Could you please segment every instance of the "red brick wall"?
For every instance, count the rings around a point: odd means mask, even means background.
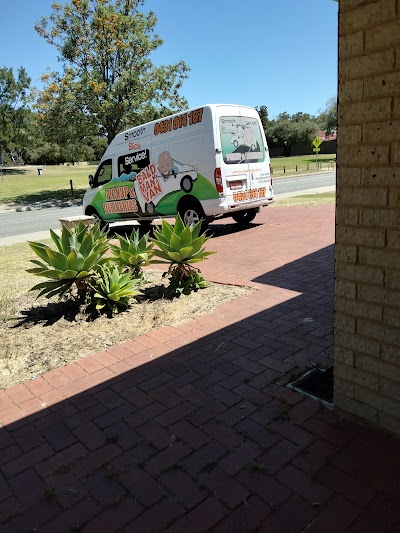
[[[392,432],[400,434],[400,166],[400,0],[340,0],[339,31],[339,119],[338,142],[338,181],[336,235],[335,348],[335,406]]]

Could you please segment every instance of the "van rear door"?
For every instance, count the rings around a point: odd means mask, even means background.
[[[270,191],[270,164],[268,148],[264,141],[264,137],[261,132],[260,121],[257,117],[246,116],[246,110],[241,110],[241,114],[244,143],[244,150],[246,150],[244,156],[248,166],[248,187],[251,192],[251,199],[262,199],[271,196]]]
[[[248,203],[257,200],[262,200],[269,192],[269,159],[261,131],[258,117],[251,116],[251,110],[237,108],[237,115],[221,116],[219,120],[223,165],[224,187],[227,203],[239,206],[243,203]]]

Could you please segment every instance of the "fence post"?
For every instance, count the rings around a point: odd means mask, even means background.
[[[70,185],[71,195],[75,194],[74,193],[73,186],[73,182],[74,181],[70,180]]]
[[[285,167],[285,165],[283,170],[285,174],[286,171]]]
[[[298,167],[296,163],[296,173],[298,171]]]

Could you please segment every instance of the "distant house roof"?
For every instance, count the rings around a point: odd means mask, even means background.
[[[322,131],[318,131],[316,135],[318,137],[323,141],[329,141],[336,140],[337,138],[337,133],[335,132],[329,133],[331,134],[326,134],[326,132]]]

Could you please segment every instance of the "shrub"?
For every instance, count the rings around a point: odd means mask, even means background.
[[[126,268],[130,269],[134,277],[141,275],[143,267],[149,265],[154,254],[153,249],[153,243],[149,242],[149,233],[145,234],[142,238],[139,238],[139,230],[133,228],[131,235],[128,239],[123,236],[117,235],[119,245],[109,244],[113,255],[113,260],[121,269]]]
[[[123,273],[115,266],[111,267],[106,266],[101,266],[96,276],[93,288],[94,292],[94,298],[96,302],[96,309],[111,312],[111,314],[118,312],[119,308],[128,308],[131,299],[142,294],[137,288],[138,278],[134,279],[130,272]]]
[[[150,240],[160,249],[154,249],[154,255],[161,259],[151,261],[154,263],[169,263],[170,265],[166,274],[170,277],[170,289],[172,293],[178,295],[182,293],[187,294],[191,292],[207,286],[207,283],[201,275],[199,270],[191,265],[195,263],[203,261],[208,258],[206,257],[216,252],[207,252],[203,247],[205,243],[209,238],[204,234],[200,235],[202,221],[195,224],[185,226],[179,214],[176,218],[174,227],[170,225],[167,221],[162,220],[162,225],[154,233],[154,238]]]
[[[91,279],[102,264],[109,260],[103,256],[109,250],[109,246],[106,233],[96,223],[92,228],[80,222],[78,226],[71,231],[64,226],[59,237],[54,231],[50,230],[51,238],[56,246],[56,250],[44,244],[36,242],[27,242],[32,249],[41,260],[30,260],[36,266],[26,271],[41,277],[49,278],[51,280],[35,285],[30,291],[39,290],[38,297],[44,295],[48,298],[57,295],[61,298],[68,290],[70,297],[84,298],[89,288]],[[76,294],[72,293],[76,288]]]

